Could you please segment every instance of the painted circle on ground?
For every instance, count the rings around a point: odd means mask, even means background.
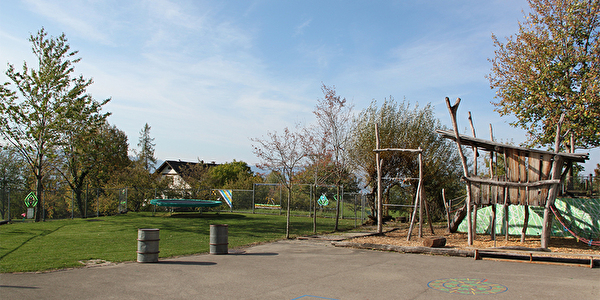
[[[506,286],[499,284],[487,282],[487,279],[459,278],[450,278],[448,279],[440,279],[431,281],[428,283],[428,287],[437,290],[448,293],[457,294],[484,295],[489,295],[502,293],[508,290]]]

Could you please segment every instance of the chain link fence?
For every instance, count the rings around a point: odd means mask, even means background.
[[[41,215],[42,220],[73,218],[85,218],[119,214],[131,211],[163,212],[196,211],[223,211],[266,214],[285,214],[287,207],[287,189],[279,184],[255,184],[252,190],[232,189],[231,207],[227,205],[218,189],[204,189],[200,190],[182,189],[143,189],[137,188],[87,189],[78,194],[74,191],[69,189],[53,190],[45,190],[40,198],[32,190],[0,190],[0,220],[10,220],[34,218],[32,211],[33,207],[42,208]],[[334,217],[339,204],[340,218],[345,219],[355,219],[357,224],[362,224],[370,212],[367,205],[365,195],[358,193],[345,193],[341,187],[341,196],[337,197],[337,188],[333,186],[295,185],[292,190],[290,205],[291,215],[301,216]],[[153,199],[187,199],[222,200],[223,206],[212,208],[175,208],[156,206],[149,203]],[[36,207],[30,195],[34,195],[39,202]]]
[[[591,174],[587,175],[581,176],[575,176],[572,181],[572,184],[568,184],[565,186],[563,186],[563,194],[569,195],[570,194],[576,196],[581,196],[598,197],[600,194],[600,178]]]

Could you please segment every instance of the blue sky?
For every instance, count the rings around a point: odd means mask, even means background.
[[[65,33],[71,46],[82,59],[74,71],[95,80],[89,91],[96,99],[113,98],[104,110],[112,112],[109,121],[128,134],[131,149],[137,148],[139,133],[146,122],[151,126],[151,136],[155,138],[157,158],[225,162],[240,160],[253,164],[259,161],[252,152],[250,138],[262,137],[268,131],[279,131],[298,123],[309,124],[314,121],[312,110],[321,96],[320,83],[336,87],[336,92],[353,103],[357,112],[368,106],[373,99],[380,101],[391,96],[400,101],[404,99],[413,104],[432,104],[438,117],[444,125],[452,127],[443,98],[462,98],[459,117],[460,130],[466,133],[468,111],[472,112],[478,136],[489,139],[488,125],[492,124],[497,140],[519,143],[525,140],[525,133],[508,125],[511,120],[493,111],[494,92],[485,77],[492,65],[487,60],[495,55],[491,34],[503,37],[516,33],[528,5],[526,0],[474,1],[433,0],[429,1],[209,1],[80,1],[25,0],[21,1],[5,1],[0,9],[0,81],[7,81],[4,72],[8,62],[19,68],[24,61],[35,63],[27,38],[44,26],[52,37]],[[600,156],[600,150],[591,150],[591,161],[586,166],[586,173],[592,172]]]

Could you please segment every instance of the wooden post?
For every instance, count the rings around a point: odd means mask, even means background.
[[[529,210],[528,205],[524,205],[524,224],[522,229],[521,238],[520,242],[523,243],[525,242],[526,232],[527,232],[529,215]]]
[[[435,235],[433,225],[432,219],[429,210],[429,206],[427,201],[427,197],[425,196],[423,196],[426,215],[427,215],[429,225],[431,232],[432,235]]]
[[[477,231],[476,233],[477,227],[477,221],[478,203],[477,203],[479,199],[474,199],[473,204],[473,212],[472,227],[473,225],[472,234],[474,240],[476,237]],[[477,171],[478,171],[477,167],[478,163],[477,161],[479,156],[477,147],[472,147],[473,155],[474,155],[473,162],[473,175],[477,177]],[[476,135],[473,123],[471,112],[469,110],[468,114],[468,118],[473,137],[476,138]]]
[[[417,209],[420,197],[420,193],[422,182],[421,184],[421,179],[420,177],[418,184],[417,190],[415,194],[415,198],[413,211],[410,222],[409,229],[407,236],[407,241],[410,241],[411,236],[414,223],[417,211]]]
[[[423,187],[421,184],[418,192],[419,202],[419,237],[422,238],[423,212]],[[422,175],[422,154],[420,151],[418,155],[419,161],[419,177],[421,181]]]
[[[508,187],[505,187],[505,196],[503,208],[504,210],[505,230],[505,240],[508,241],[509,237],[509,218],[508,214],[509,212],[508,195],[508,191],[509,191]]]
[[[453,127],[456,139],[457,146],[461,160],[463,168],[464,177],[469,177],[468,170],[467,162],[462,149],[458,127],[456,118],[457,110],[461,100],[458,97],[454,105],[451,105],[448,96],[445,99],[452,118]],[[466,203],[467,209],[468,241],[468,245],[473,245],[472,221],[471,208],[472,201],[471,196],[471,186],[469,182],[466,185],[467,194]]]
[[[492,204],[491,228],[491,239],[495,241],[496,239],[496,213],[497,195],[494,195],[494,200]],[[489,168],[490,172],[490,178],[494,179],[494,152],[490,150],[490,164]],[[489,127],[490,135],[490,139],[492,142],[494,141],[492,125],[490,122]],[[490,188],[490,196],[491,194],[491,186]]]
[[[560,189],[560,184],[554,184],[549,188],[548,196],[544,210],[544,214],[542,231],[541,238],[541,248],[548,248],[551,233],[552,217],[550,207],[554,205],[554,201],[558,193],[559,187]],[[563,158],[555,154],[552,169],[552,175],[551,179],[560,179],[562,170],[563,162]],[[564,120],[565,114],[563,113],[560,118],[557,127],[555,139],[555,152],[558,153],[560,149],[561,137],[561,127]]]
[[[381,162],[379,158],[379,153],[377,150],[376,155],[377,180],[377,232],[382,234],[382,208],[381,187]],[[380,141],[379,137],[378,124],[375,124],[376,138],[376,149],[378,150],[380,146]]]
[[[446,201],[445,194],[445,190],[443,187],[442,192],[442,197],[444,205],[446,209],[447,227],[448,233],[450,230],[450,211],[451,207],[450,203],[447,203]]]
[[[505,229],[505,240],[508,241],[509,237],[509,218],[508,214],[509,210],[509,193],[510,189],[508,187],[504,187],[504,202],[503,207],[504,211]],[[503,155],[504,159],[505,173],[508,178],[508,176],[510,171],[508,168],[506,150],[505,148]]]

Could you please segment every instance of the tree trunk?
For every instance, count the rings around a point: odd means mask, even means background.
[[[442,237],[428,237],[423,239],[423,246],[426,247],[433,247],[435,248],[444,247],[446,243],[446,238]]]
[[[317,211],[317,196],[316,192],[317,192],[316,188],[317,186],[315,182],[315,186],[313,194],[313,200],[312,198],[313,204],[313,234],[316,234],[317,232],[317,215],[316,217]]]
[[[525,242],[526,232],[527,232],[529,215],[529,210],[528,205],[525,205],[524,208],[524,224],[522,230],[521,238],[520,242],[523,243]]]
[[[36,174],[36,195],[38,199],[35,210],[35,222],[39,222],[42,218],[41,218],[43,207],[42,203],[43,187],[42,176]]]
[[[555,184],[550,187],[547,198],[546,204],[544,210],[542,229],[541,240],[541,248],[548,248],[551,233],[552,219],[552,215],[551,208],[554,204],[555,199],[558,193],[559,187],[560,189],[560,184]],[[559,156],[555,156],[552,167],[552,172],[551,179],[560,179],[563,165],[563,159]],[[561,127],[564,120],[565,114],[563,113],[557,125],[556,135],[555,140],[555,153],[558,153],[560,149],[561,137]]]
[[[292,185],[290,184],[288,189],[287,206],[286,225],[286,239],[289,239],[290,237],[290,204],[292,188]]]
[[[336,185],[336,193],[337,197],[336,202],[336,215],[335,220],[334,231],[338,231],[339,218],[340,212],[340,199],[341,201],[340,193],[340,189],[339,180]]]
[[[466,204],[456,212],[451,222],[450,223],[448,230],[449,233],[454,233],[457,231],[460,224],[463,221],[467,214],[467,208]]]

